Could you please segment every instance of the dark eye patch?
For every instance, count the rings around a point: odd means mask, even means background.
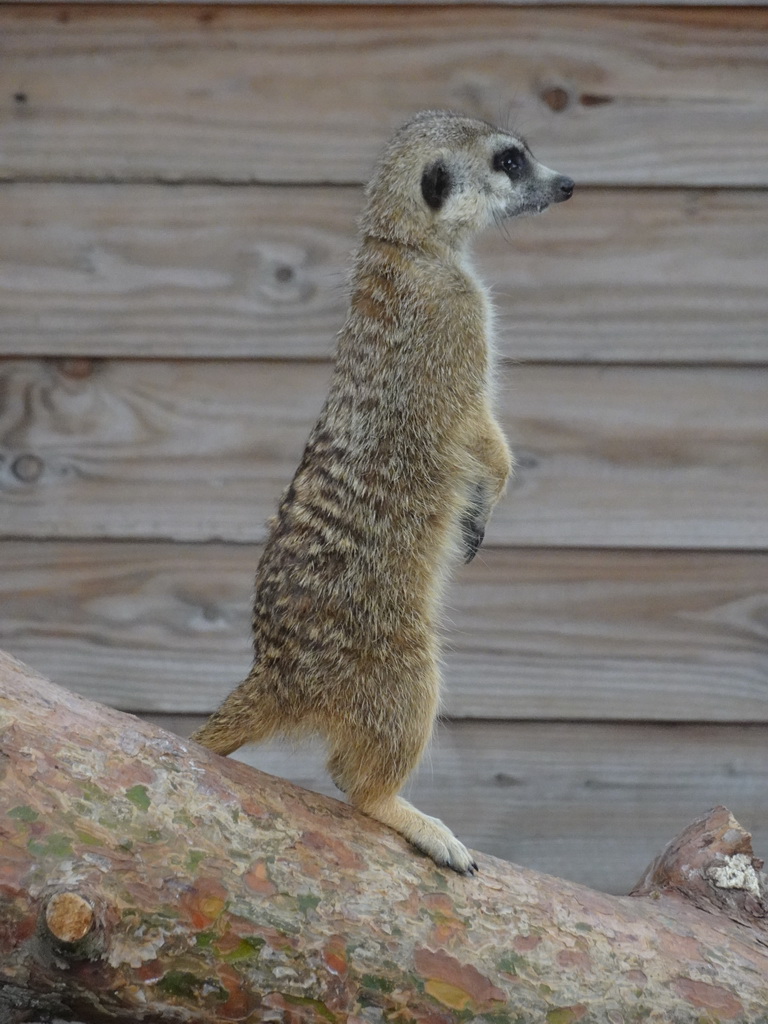
[[[496,153],[493,159],[493,169],[507,174],[512,179],[520,176],[527,168],[527,158],[523,150],[518,147],[509,147]]]
[[[421,184],[422,196],[429,207],[434,210],[439,209],[443,204],[452,190],[453,182],[447,166],[441,159],[424,169]]]

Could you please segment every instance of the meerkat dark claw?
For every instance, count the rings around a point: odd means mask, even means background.
[[[464,563],[468,564],[474,559],[483,542],[485,533],[484,526],[480,526],[474,521],[467,517],[463,517],[461,521],[462,538],[464,545]]]

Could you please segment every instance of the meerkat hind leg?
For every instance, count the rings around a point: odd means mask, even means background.
[[[328,770],[337,786],[347,795],[351,804],[360,811],[397,831],[413,845],[440,866],[447,866],[461,874],[475,874],[477,865],[471,853],[440,819],[424,814],[397,793],[419,759],[421,749],[404,765],[401,758],[393,759],[377,749],[373,742],[344,748],[337,744],[328,762]],[[401,771],[392,771],[398,760]],[[402,756],[402,748],[397,752]]]

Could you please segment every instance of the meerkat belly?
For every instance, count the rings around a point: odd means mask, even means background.
[[[361,455],[343,438],[321,428],[313,433],[305,457],[281,504],[258,572],[254,608],[254,635],[258,660],[274,667],[277,684],[283,688],[305,687],[323,679],[337,692],[358,685],[360,664],[365,663],[367,674],[397,671],[398,661],[435,657],[436,606],[443,576],[454,542],[460,497],[453,465],[438,452],[422,453],[417,465],[408,466],[408,446],[384,448]]]

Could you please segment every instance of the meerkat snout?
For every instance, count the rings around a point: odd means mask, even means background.
[[[572,197],[575,185],[574,180],[567,176],[561,176],[556,189],[555,202],[564,202]]]
[[[513,145],[507,143],[493,153],[492,169],[503,183],[502,189],[506,192],[503,216],[510,217],[541,212],[551,204],[565,201],[572,196],[575,185],[573,179],[549,168],[534,159],[527,144],[520,140],[515,140]]]

